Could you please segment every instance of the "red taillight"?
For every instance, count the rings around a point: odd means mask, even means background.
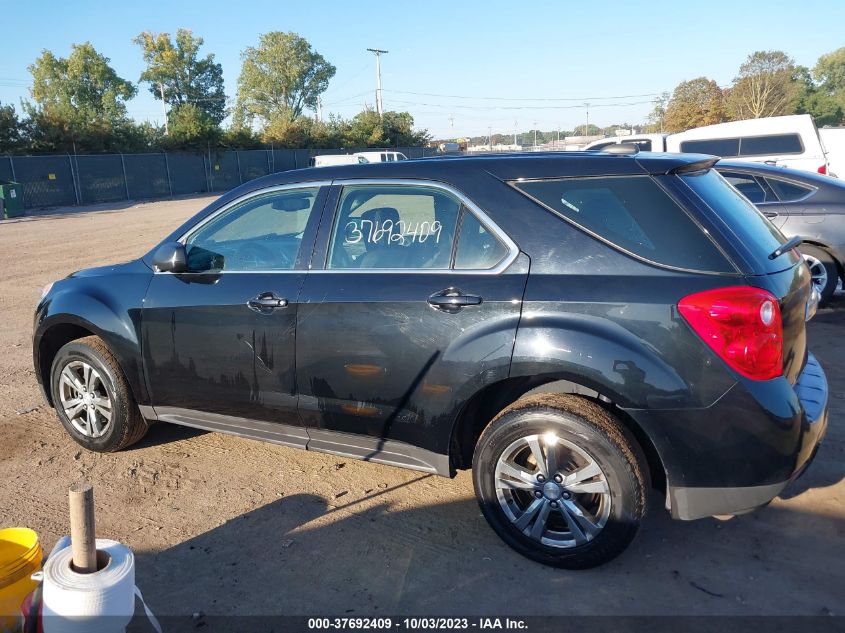
[[[827,173],[827,164],[824,164],[818,168],[817,171],[820,174],[826,175]]]
[[[684,297],[678,304],[679,311],[696,333],[731,367],[745,377],[757,380],[768,380],[782,375],[783,355],[783,337],[781,316],[778,301],[772,294],[762,289],[746,286],[738,286],[705,291]]]

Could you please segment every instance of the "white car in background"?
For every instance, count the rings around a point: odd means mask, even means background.
[[[403,153],[395,151],[380,151],[373,151],[357,152],[353,154],[327,154],[314,156],[311,160],[311,166],[316,167],[322,167],[338,165],[389,162],[407,160],[407,158]]]
[[[819,134],[825,148],[828,160],[829,170],[829,174],[832,175],[845,178],[845,127],[824,127],[819,129]]]
[[[827,175],[829,167],[827,155],[812,117],[806,114],[734,121],[696,128],[675,134],[649,134],[600,139],[585,146],[584,150],[600,150],[610,145],[623,143],[637,145],[640,151],[677,152],[710,154],[726,158],[736,158],[747,161],[767,163]]]
[[[667,151],[676,152],[713,154],[725,158],[734,158],[754,162],[762,162],[822,174],[828,174],[828,163],[826,153],[813,119],[809,114],[753,119],[717,124],[689,130],[668,136],[666,142]]]
[[[381,150],[377,151],[372,151],[358,152],[354,155],[365,159],[365,162],[373,163],[382,162],[392,162],[396,161],[407,160],[407,156],[400,152],[394,151],[384,151]]]

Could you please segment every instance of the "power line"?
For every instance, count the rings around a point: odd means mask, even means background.
[[[431,107],[448,109],[457,108],[473,110],[554,110],[583,109],[585,104],[581,103],[576,105],[556,106],[534,106],[530,105],[516,106],[500,106],[488,105],[484,106],[430,103],[409,101],[393,100],[393,103],[405,105]],[[607,103],[591,104],[592,108],[601,107],[625,107],[652,103],[651,99],[645,101],[641,101],[621,103]]]
[[[663,93],[653,93],[599,97],[558,98],[501,97],[481,96],[457,95],[392,90],[386,90],[386,92],[419,96],[428,96],[448,98],[486,100],[511,101],[538,101],[543,102],[566,101],[592,101],[622,99],[638,98],[658,96]]]

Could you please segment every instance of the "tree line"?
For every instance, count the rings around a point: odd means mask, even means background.
[[[795,114],[811,114],[819,127],[841,125],[845,120],[845,46],[820,57],[812,69],[797,64],[787,53],[778,50],[753,52],[743,63],[730,86],[721,87],[712,79],[704,76],[682,82],[670,93],[663,93],[656,101],[645,128],[647,132],[679,132],[696,127],[729,121]]]
[[[736,120],[796,114],[810,114],[818,127],[845,125],[845,46],[820,57],[812,69],[799,65],[783,51],[756,51],[747,57],[729,87],[720,87],[716,81],[704,76],[679,83],[672,92],[665,92],[658,96],[646,122],[632,126],[644,133],[675,133],[702,126]],[[618,129],[631,129],[631,124],[623,123],[605,127],[580,125],[573,130],[531,130],[516,134],[516,142],[521,145],[532,145],[535,140],[539,144],[570,136],[593,135],[613,136]],[[513,144],[514,133],[492,133],[492,140],[487,135],[471,137],[470,145]]]
[[[242,65],[234,101],[225,94],[222,69],[212,53],[201,53],[204,40],[186,29],[179,29],[174,37],[167,33],[142,32],[134,40],[146,65],[137,83],[123,78],[90,42],[72,45],[70,54],[64,59],[45,49],[28,69],[32,77],[31,98],[22,100],[20,115],[13,104],[0,104],[0,154],[135,152],[169,150],[205,150],[209,148],[255,148],[259,147],[318,148],[425,145],[430,138],[426,130],[415,130],[413,117],[407,112],[377,112],[366,107],[351,119],[333,116],[324,122],[305,113],[318,111],[318,100],[337,70],[303,38],[294,32],[272,32],[261,35],[258,44],[242,51]],[[134,121],[127,114],[127,102],[144,88],[165,105],[165,125]]]

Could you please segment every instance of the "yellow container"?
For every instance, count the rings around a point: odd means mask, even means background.
[[[0,633],[17,633],[22,625],[21,604],[27,595],[36,588],[37,583],[30,579],[31,574],[39,570],[41,566],[43,554],[37,535],[33,530],[25,528],[0,529]]]

